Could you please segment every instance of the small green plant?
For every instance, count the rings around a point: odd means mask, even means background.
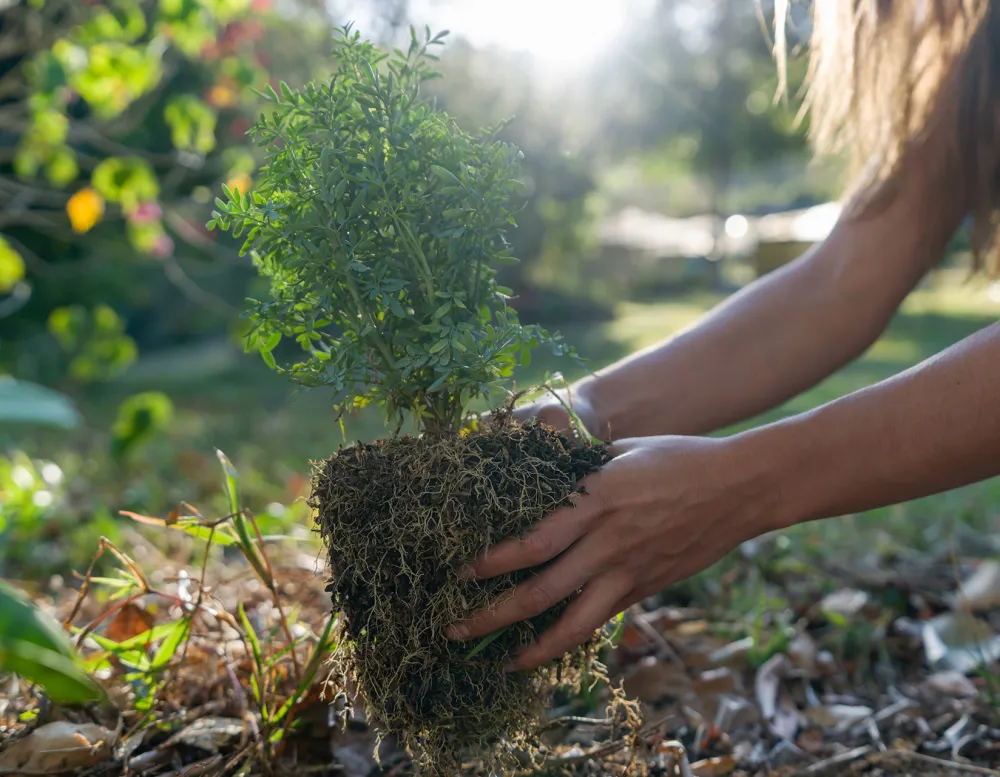
[[[508,303],[512,292],[496,283],[497,266],[514,260],[504,233],[515,224],[519,152],[488,131],[472,136],[420,94],[422,84],[436,75],[429,62],[444,36],[412,32],[409,49],[387,56],[347,26],[334,47],[335,70],[329,81],[264,93],[272,106],[249,132],[267,156],[253,193],[226,189],[210,224],[244,237],[243,249],[270,284],[270,299],[254,302],[248,350],[258,349],[271,367],[299,384],[329,388],[341,413],[376,401],[396,431],[392,439],[342,449],[316,470],[311,503],[330,554],[333,605],[344,614],[343,669],[357,680],[371,717],[402,737],[418,757],[438,773],[456,773],[468,757],[511,767],[516,748],[530,759],[540,757],[537,736],[552,692],[563,685],[579,691],[604,675],[598,658],[602,634],[535,673],[503,674],[502,667],[563,613],[569,601],[470,645],[452,642],[444,634],[449,625],[494,602],[532,574],[529,569],[472,584],[457,577],[455,566],[508,537],[523,534],[577,492],[579,480],[608,461],[607,449],[583,433],[573,439],[537,423],[522,425],[503,407],[486,424],[467,424],[471,401],[492,397],[541,344],[572,355],[559,338],[538,327],[522,326]],[[288,364],[277,350],[286,337],[298,343],[305,356]],[[407,417],[416,420],[421,436],[398,436]]]
[[[560,354],[568,351],[560,340],[538,327],[522,326],[507,301],[512,292],[496,283],[496,267],[514,261],[504,232],[515,224],[519,150],[498,140],[490,130],[474,137],[420,96],[420,84],[436,76],[428,61],[446,33],[419,40],[414,30],[408,51],[386,56],[347,27],[336,46],[336,71],[330,80],[295,92],[284,84],[261,95],[273,105],[251,130],[251,135],[268,153],[254,192],[226,191],[210,223],[246,238],[242,247],[271,285],[271,300],[255,302],[248,347],[259,350],[269,365],[303,385],[330,387],[345,410],[374,400],[385,407],[389,421],[399,423],[411,413],[429,433],[457,432],[470,401],[485,396],[510,376],[517,361],[527,363],[532,348],[548,343]],[[305,352],[303,360],[279,366],[274,352],[284,338],[295,340]]]

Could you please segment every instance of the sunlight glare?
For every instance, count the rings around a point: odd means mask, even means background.
[[[446,4],[447,13],[443,15],[454,34],[468,37],[474,44],[500,46],[508,50],[524,52],[539,62],[546,70],[568,72],[580,70],[616,44],[640,3],[619,1],[577,0],[478,0],[467,2]]]

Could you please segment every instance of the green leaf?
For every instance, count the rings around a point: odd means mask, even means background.
[[[172,401],[162,392],[151,391],[139,393],[128,398],[119,406],[117,418],[112,429],[112,456],[119,461],[166,430],[172,421],[174,410]]]
[[[151,669],[155,671],[162,669],[173,659],[181,645],[187,640],[190,633],[191,619],[186,617],[170,624],[170,628],[164,637],[151,662]]]
[[[250,645],[256,672],[260,672],[264,665],[261,648],[258,636],[246,613],[242,601],[238,606],[238,615],[248,641]]]
[[[461,186],[461,181],[452,172],[441,166],[433,163],[430,167],[431,171],[439,178],[447,183],[455,185]]]
[[[15,423],[32,424],[69,429],[77,428],[82,420],[70,399],[50,389],[6,376],[0,376],[0,426]]]
[[[241,507],[238,474],[228,458],[221,450],[216,449],[216,455],[219,460],[223,470],[223,488],[228,500],[228,505],[230,514],[235,515],[241,512]]]
[[[13,672],[41,686],[53,700],[65,703],[81,703],[105,698],[104,691],[86,672],[77,658],[66,634],[51,618],[29,602],[13,588],[0,580],[0,671]]]

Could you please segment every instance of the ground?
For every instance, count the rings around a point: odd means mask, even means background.
[[[562,698],[554,709],[549,766],[581,774],[613,774],[633,751],[651,774],[865,774],[996,774],[1000,761],[1000,685],[995,672],[1000,649],[999,481],[991,481],[919,502],[828,522],[748,543],[712,570],[632,608],[606,662],[629,696],[641,703],[645,726],[637,739],[609,741],[598,694]],[[126,468],[123,484],[100,493],[118,506],[162,516],[181,499],[194,500],[208,519],[230,513],[212,446],[228,450],[239,472],[243,504],[258,513],[267,541],[272,566],[255,573],[232,548],[213,551],[201,577],[203,555],[178,532],[119,520],[118,542],[145,579],[128,583],[127,608],[94,586],[72,623],[93,626],[105,643],[85,643],[84,652],[104,671],[119,703],[131,707],[121,735],[108,711],[89,717],[52,710],[16,686],[0,697],[0,774],[7,774],[13,744],[40,723],[63,719],[105,726],[110,743],[92,774],[121,773],[124,762],[136,773],[215,774],[264,771],[258,757],[288,721],[275,710],[288,698],[298,722],[279,758],[287,771],[325,773],[334,761],[342,774],[359,777],[380,771],[371,758],[372,732],[365,720],[328,713],[330,698],[319,698],[321,671],[299,695],[296,687],[323,645],[328,600],[318,548],[306,529],[307,512],[293,501],[304,493],[308,462],[328,456],[341,437],[320,394],[290,397],[284,386],[248,357],[215,373],[145,365],[127,384],[84,398],[83,409],[96,425],[111,414],[119,394],[153,388],[171,393],[178,411],[165,440]],[[1000,309],[982,285],[963,286],[944,274],[911,296],[884,336],[864,357],[801,397],[753,423],[798,412],[905,369],[994,321]],[[709,294],[654,304],[624,305],[610,323],[562,327],[568,339],[598,367],[684,327],[718,300]],[[165,628],[195,618],[182,653],[176,644],[157,675],[133,671],[129,685],[121,682],[130,664],[141,659],[120,646],[155,624],[161,650]],[[76,596],[62,579],[40,587],[48,607],[62,618],[70,616]],[[410,767],[388,742],[382,771],[405,774]],[[350,436],[377,437],[379,429],[363,416],[348,427]],[[520,379],[526,384],[554,364],[539,359]],[[137,708],[142,689],[154,691],[150,717]]]

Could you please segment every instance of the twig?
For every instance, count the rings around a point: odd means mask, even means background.
[[[576,756],[548,758],[544,760],[539,769],[529,770],[524,770],[514,773],[520,777],[535,774],[550,767],[557,767],[561,768],[581,763],[594,758],[600,758],[616,752],[626,747],[634,741],[648,736],[659,729],[672,719],[675,715],[671,714],[663,717],[641,728],[635,735],[619,739],[597,746],[586,752]]]
[[[839,766],[859,759],[869,754],[874,748],[870,745],[866,745],[836,755],[826,759],[816,762],[805,769],[806,774],[817,774],[825,771],[829,768],[835,766]]]
[[[971,774],[986,775],[993,777],[1000,777],[1000,771],[972,764],[968,764],[949,760],[914,752],[901,750],[895,750],[879,754],[877,761],[893,756],[911,759],[918,762],[958,771],[963,771]]]
[[[573,716],[569,715],[555,718],[547,722],[543,727],[539,728],[537,733],[543,733],[558,727],[568,725],[584,725],[606,727],[610,727],[614,724],[611,720],[603,719],[589,718],[578,716]]]
[[[661,660],[668,660],[683,668],[685,667],[684,662],[672,647],[664,636],[657,630],[644,618],[640,615],[636,617],[626,612],[626,618],[642,632],[657,648],[657,657]]]

